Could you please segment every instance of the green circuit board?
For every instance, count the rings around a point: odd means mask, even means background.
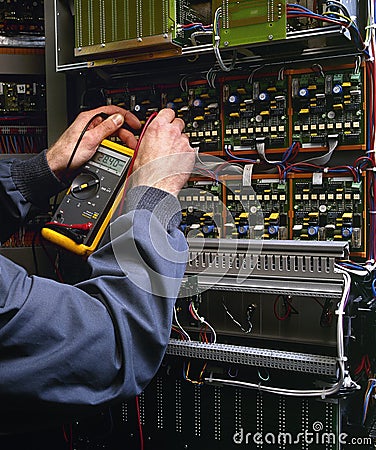
[[[269,42],[286,38],[286,0],[213,0],[213,18],[217,8],[221,8],[220,31],[220,47],[225,48],[241,45],[264,42]]]

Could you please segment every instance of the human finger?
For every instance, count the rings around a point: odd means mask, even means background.
[[[171,123],[175,118],[175,111],[170,108],[164,108],[159,111],[158,114],[154,120],[157,120],[162,122]]]
[[[124,118],[124,122],[128,124],[132,128],[137,130],[141,128],[141,124],[138,118],[134,114],[127,110],[115,105],[106,105],[84,113],[82,114],[89,114],[93,116],[97,114],[104,113],[106,117],[113,115],[117,113],[122,115]]]
[[[118,136],[126,146],[132,149],[135,149],[137,144],[137,140],[135,136],[129,131],[122,128],[120,128],[116,133]]]
[[[180,130],[182,133],[185,127],[185,122],[180,118],[175,118],[172,122],[173,125],[177,126]]]
[[[121,127],[124,122],[124,116],[119,113],[115,113],[92,128],[88,130],[87,134],[89,134],[92,140],[98,144],[104,139],[109,136],[113,134]]]

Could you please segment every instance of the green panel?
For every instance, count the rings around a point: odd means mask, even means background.
[[[152,0],[142,0],[142,35],[147,36],[156,35],[156,28],[160,28],[163,23],[155,23],[155,9],[159,7],[159,3]],[[162,34],[160,30],[158,34]]]
[[[102,12],[101,12],[103,0],[89,0],[89,7],[90,13],[92,17],[91,18],[89,14],[89,29],[92,28],[93,37],[92,42],[90,42],[91,45],[98,44],[103,42],[103,32],[101,32],[102,28],[101,19],[102,21]],[[90,36],[90,30],[89,33]]]
[[[91,35],[92,33],[90,29],[91,21],[91,13],[92,9],[91,6],[92,0],[76,0],[75,5],[75,31],[76,47],[81,47],[86,46],[91,44]]]
[[[363,219],[365,206],[363,200],[363,182],[356,183],[349,177],[340,179],[336,178],[323,178],[322,184],[314,184],[313,178],[293,179],[294,216],[293,221],[293,239],[297,240],[330,241],[349,241],[351,252],[364,252],[365,246],[363,238],[365,225]]]
[[[174,37],[176,23],[175,0],[75,0],[74,4],[75,8],[75,43],[76,48],[126,40],[136,39],[139,37],[145,37],[161,35],[172,31]]]
[[[281,0],[277,1],[271,0],[228,0],[221,2],[217,0],[213,2],[214,7],[213,14],[218,7],[222,7],[222,16],[220,20],[220,47],[228,47],[260,42],[269,42],[286,38],[286,0]]]
[[[252,76],[252,81],[246,78],[230,80],[224,84],[223,94],[224,110],[224,145],[231,145],[233,151],[244,150],[256,150],[256,141],[264,138],[265,148],[286,148],[288,144],[288,132],[287,109],[288,92],[287,79],[279,80],[277,75],[260,74],[257,78]]]
[[[104,14],[103,18],[104,28],[103,27],[104,33],[103,37],[103,42],[112,42],[116,39],[114,38],[115,32],[115,25],[113,21],[113,10],[114,12],[113,4],[113,0],[108,1],[104,3]]]
[[[337,69],[339,70],[312,71],[300,74],[294,74],[292,78],[293,140],[298,141],[307,146],[328,147],[328,136],[335,134],[338,138],[339,145],[361,145],[365,143],[364,128],[364,85],[361,72],[355,73],[354,69]]]
[[[150,36],[168,33],[175,24],[175,0],[142,0],[142,36]]]
[[[174,0],[166,0],[167,5],[168,9],[168,24],[167,22],[168,27],[166,31],[172,31],[172,37],[175,38],[176,36],[176,27],[177,23],[176,12],[176,1]]]
[[[138,37],[137,32],[137,12],[138,4],[137,0],[126,0],[126,8],[128,12],[128,15],[129,19],[127,25],[126,35],[126,39],[134,39]]]
[[[126,29],[128,26],[128,17],[125,0],[121,0],[123,1],[117,1],[116,4],[116,31],[117,35],[116,40],[122,40],[126,39]]]
[[[254,178],[252,181],[252,186],[244,186],[242,180],[226,180],[226,208],[231,214],[234,221],[234,227],[226,227],[226,238],[249,239],[275,239],[282,240],[288,238],[288,213],[289,209],[288,198],[288,187],[285,183],[281,183],[279,177],[271,178]]]
[[[75,48],[82,47],[82,6],[83,0],[76,0],[74,4],[75,24]]]

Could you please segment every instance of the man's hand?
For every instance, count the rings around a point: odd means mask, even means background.
[[[176,118],[173,110],[167,108],[160,111],[147,128],[141,142],[137,157],[134,163],[133,172],[130,180],[132,186],[141,185],[152,186],[166,191],[174,195],[177,195],[188,179],[192,171],[195,160],[195,154],[194,149],[190,146],[188,137],[183,132],[185,124],[182,119]]]
[[[129,148],[135,148],[137,142],[135,137],[130,131],[120,128],[125,121],[132,129],[139,129],[141,125],[138,119],[131,113],[119,107],[111,105],[112,106],[104,106],[93,110],[80,113],[72,124],[62,135],[58,140],[47,152],[47,161],[51,169],[58,178],[67,178],[77,169],[92,157],[102,140],[111,135],[116,134]],[[80,135],[86,125],[93,116],[102,112],[111,117],[104,120],[100,117],[94,119],[82,139],[69,169],[69,171],[66,170],[69,159]]]

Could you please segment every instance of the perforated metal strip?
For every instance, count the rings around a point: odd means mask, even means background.
[[[195,341],[184,341],[171,339],[166,352],[168,355],[202,359],[208,360],[270,368],[273,369],[302,372],[322,375],[335,376],[336,372],[337,362],[335,357],[326,356],[295,352],[291,352],[269,349],[262,349],[250,347],[221,344],[202,343]]]

